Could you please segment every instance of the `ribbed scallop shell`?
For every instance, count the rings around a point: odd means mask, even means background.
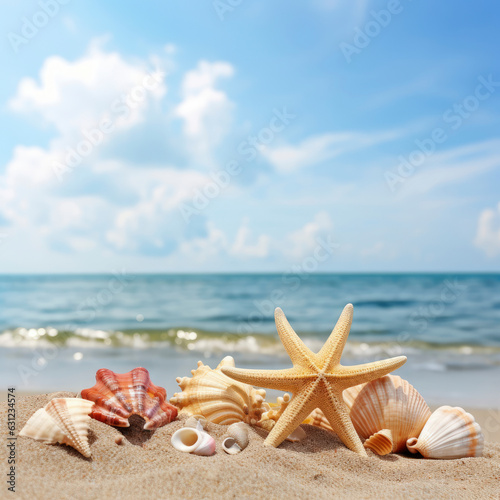
[[[406,450],[406,442],[409,438],[418,437],[421,431],[431,414],[430,409],[423,398],[413,386],[399,376],[387,375],[368,383],[345,390],[343,395],[347,405],[350,409],[350,418],[361,439],[366,439],[364,446],[379,454],[386,454],[392,452],[400,452]]]
[[[254,425],[258,423],[263,413],[268,410],[268,406],[264,405],[265,390],[258,390],[247,384],[238,382],[224,375],[220,370],[222,366],[235,366],[232,356],[226,356],[215,370],[199,361],[197,370],[192,370],[192,378],[187,377],[177,378],[177,382],[183,391],[175,394],[169,401],[178,407],[184,415],[201,415],[211,422],[227,425],[242,421]]]
[[[50,444],[60,443],[68,445],[74,448],[86,457],[91,457],[91,452],[88,440],[88,434],[90,422],[90,413],[94,404],[90,401],[77,398],[56,398],[49,401],[45,407],[38,410],[34,413],[20,432],[19,435],[29,437]]]
[[[484,441],[484,437],[480,427],[472,415],[459,407],[443,406],[434,411],[424,427],[418,438],[408,439],[407,448],[413,453],[418,452],[427,458],[451,459],[482,456]]]
[[[333,430],[328,421],[321,410],[317,407],[306,419],[303,423],[319,427],[329,431],[333,431]]]
[[[96,384],[91,388],[80,391],[82,398],[95,402],[95,406],[90,417],[110,425],[121,427],[130,427],[128,420],[131,415],[138,415],[146,421],[144,430],[154,430],[174,420],[177,415],[177,408],[166,401],[166,392],[164,388],[154,385],[150,379],[149,372],[144,368],[139,367],[125,374],[117,374],[107,369],[99,369],[96,374]]]

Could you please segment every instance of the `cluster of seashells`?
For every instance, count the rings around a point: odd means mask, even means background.
[[[432,412],[423,398],[413,386],[399,376],[387,375],[374,381],[347,389],[343,393],[344,400],[350,411],[350,418],[365,447],[380,455],[403,452],[407,450],[413,453],[420,453],[424,458],[451,459],[482,456],[484,439],[480,426],[475,421],[473,416],[461,408],[457,407],[443,406]],[[332,430],[321,410],[315,409],[305,422],[328,430]]]
[[[65,444],[74,448],[86,457],[91,457],[91,452],[88,440],[91,418],[112,426],[129,427],[129,416],[138,415],[146,421],[144,430],[154,430],[176,419],[178,410],[166,400],[166,392],[164,388],[154,385],[146,369],[139,367],[125,374],[118,374],[106,369],[100,369],[96,374],[96,384],[91,388],[82,390],[78,398],[54,398],[44,407],[33,414],[18,435],[32,438],[47,444]],[[116,441],[120,445],[121,439]]]
[[[192,377],[180,377],[176,379],[182,391],[176,394],[170,399],[170,403],[178,407],[181,413],[191,416],[199,414],[211,422],[223,425],[228,425],[238,422],[243,422],[270,431],[286,408],[290,400],[290,396],[286,394],[278,399],[277,404],[273,407],[265,401],[266,391],[262,389],[257,389],[247,384],[238,382],[223,374],[221,370],[223,366],[235,367],[235,362],[231,356],[226,356],[214,370],[199,361],[197,369],[191,371]]]
[[[206,431],[207,422],[205,418],[199,415],[188,417],[182,428],[177,430],[172,436],[171,443],[174,448],[179,451],[204,456],[209,456],[214,454],[216,449],[216,441]],[[228,426],[226,436],[221,446],[225,452],[232,455],[240,452],[246,448],[249,442],[248,425],[243,422],[236,422]]]
[[[208,457],[216,452],[216,441],[207,431],[207,422],[229,426],[221,448],[227,453],[233,455],[245,449],[249,441],[249,425],[271,431],[291,400],[287,393],[274,404],[265,402],[266,391],[236,381],[222,373],[221,366],[234,366],[234,359],[227,355],[214,370],[200,361],[190,377],[176,378],[181,390],[167,402],[165,389],[153,384],[146,368],[137,368],[125,374],[117,374],[104,368],[96,372],[96,385],[81,391],[81,398],[54,398],[29,419],[20,434],[49,444],[61,443],[71,446],[87,457],[91,456],[88,435],[91,418],[113,426],[128,428],[130,415],[140,415],[145,421],[144,429],[152,431],[175,420],[178,412],[188,417],[182,428],[173,433],[170,444],[179,451]],[[420,453],[423,457],[447,459],[482,456],[484,437],[474,417],[461,408],[443,406],[432,412],[423,398],[413,386],[399,376],[388,375],[374,381],[347,389],[343,392],[344,400],[350,411],[350,418],[365,447],[380,455],[403,452]],[[315,409],[304,423],[332,430],[321,410]],[[307,436],[299,426],[287,439],[297,442]]]

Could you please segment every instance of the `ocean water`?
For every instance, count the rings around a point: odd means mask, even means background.
[[[178,388],[175,377],[189,375],[199,359],[214,368],[225,355],[232,355],[240,367],[282,368],[291,365],[276,333],[273,315],[274,307],[281,307],[295,330],[312,350],[319,350],[334,326],[344,306],[349,302],[354,305],[354,320],[342,360],[346,366],[403,354],[409,357],[406,365],[396,372],[416,386],[430,404],[458,404],[463,406],[500,408],[500,274],[297,274],[131,275],[121,271],[109,275],[81,276],[0,276],[0,390],[14,385],[20,391],[80,390],[93,385],[95,372],[104,367],[122,373],[140,365],[148,368],[155,383],[164,386],[170,397]]]

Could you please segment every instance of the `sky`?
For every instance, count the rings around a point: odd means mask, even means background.
[[[313,0],[306,2],[232,0],[171,2],[45,0],[12,2],[2,0],[0,106],[0,273],[103,273],[125,268],[128,272],[380,272],[499,271],[500,259],[500,72],[498,59],[500,5],[490,2],[411,0],[369,1]]]

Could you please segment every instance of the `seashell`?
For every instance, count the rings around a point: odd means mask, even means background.
[[[431,415],[431,411],[423,398],[413,386],[399,376],[388,375],[373,381],[347,389],[343,393],[344,399],[350,410],[350,417],[353,424],[360,437],[366,440],[364,446],[381,455],[393,452],[400,452],[406,450],[406,442],[410,438],[419,436],[420,432]]]
[[[209,422],[225,425],[241,422],[256,425],[269,407],[264,405],[265,391],[261,389],[256,389],[249,385],[235,381],[221,372],[221,366],[235,366],[232,356],[226,356],[215,370],[199,361],[197,370],[192,370],[192,378],[187,377],[177,378],[177,382],[183,391],[175,394],[169,401],[178,407],[183,414],[204,416]]]
[[[188,427],[197,428],[199,422],[202,427],[205,430],[207,426],[207,421],[203,416],[199,415],[194,415],[185,420],[184,427]]]
[[[59,443],[68,445],[74,448],[86,457],[91,457],[91,452],[88,440],[88,434],[90,423],[90,414],[94,404],[90,401],[74,398],[56,398],[49,401],[45,407],[36,411],[30,418],[19,434],[49,444]]]
[[[95,402],[95,406],[90,417],[107,424],[120,427],[130,427],[128,420],[131,415],[138,415],[146,421],[144,430],[154,430],[174,420],[177,415],[177,408],[167,402],[165,389],[153,384],[150,379],[149,372],[144,368],[139,367],[125,374],[117,374],[107,369],[99,369],[96,374],[96,383],[92,388],[81,390],[82,398]]]
[[[205,456],[209,456],[215,454],[216,443],[214,439],[207,433],[199,429],[188,427],[183,427],[179,429],[172,435],[171,442],[175,449],[182,452]]]
[[[235,454],[240,452],[248,446],[249,440],[248,429],[245,423],[241,422],[229,425],[227,432],[228,436],[225,438],[222,445],[224,451],[229,454]]]
[[[434,411],[417,438],[412,438],[407,441],[407,449],[414,454],[418,452],[426,458],[447,459],[452,459],[468,457],[481,457],[483,452],[484,437],[480,427],[472,415],[459,407],[443,406]]]
[[[299,426],[286,438],[287,441],[294,442],[298,442],[302,440],[307,437],[306,433],[305,432],[302,428],[303,427]]]
[[[115,442],[117,445],[121,445],[123,442],[123,436],[120,435],[115,438]]]
[[[333,430],[328,421],[321,410],[318,408],[311,413],[303,423],[319,427],[329,431],[333,431]]]

